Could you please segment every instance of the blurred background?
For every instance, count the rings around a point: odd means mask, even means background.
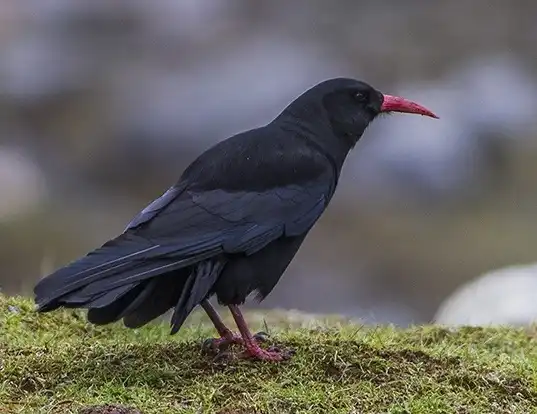
[[[523,267],[537,261],[537,126],[537,2],[531,1],[504,2],[485,0],[468,2],[413,0],[359,1],[137,0],[96,0],[81,2],[69,0],[0,1],[0,289],[7,294],[28,294],[39,277],[95,248],[119,233],[135,214],[174,183],[188,163],[209,146],[233,134],[268,122],[303,90],[329,77],[348,76],[361,79],[390,94],[399,94],[431,108],[441,120],[399,115],[385,118],[371,126],[348,159],[335,198],[273,293],[259,306],[300,309],[307,312],[340,313],[375,323],[409,324],[436,321],[451,323],[490,320],[524,324],[537,314],[537,267]],[[507,267],[501,273],[459,293],[458,289],[488,272]]]

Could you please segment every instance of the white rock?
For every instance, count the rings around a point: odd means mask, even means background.
[[[439,324],[456,326],[461,325],[484,326],[489,325],[507,325],[522,326],[534,323],[537,319],[537,264],[507,267],[487,273],[465,284],[458,289],[441,304],[434,318],[434,322]]]

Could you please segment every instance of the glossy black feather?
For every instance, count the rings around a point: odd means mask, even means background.
[[[124,325],[130,328],[137,328],[142,326],[176,306],[183,291],[185,285],[180,281],[186,281],[191,270],[189,269],[183,269],[176,272],[169,273],[157,278],[151,279],[145,291],[144,297],[136,302],[131,304],[129,308],[125,310]]]

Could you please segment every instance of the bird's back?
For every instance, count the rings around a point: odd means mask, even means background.
[[[299,185],[308,181],[317,174],[322,174],[327,168],[331,169],[327,155],[322,153],[316,144],[310,141],[303,135],[295,131],[285,130],[279,123],[271,123],[266,126],[241,133],[231,137],[218,143],[203,153],[191,163],[181,176],[181,181],[187,181],[192,188],[208,190],[217,189],[232,191],[260,191],[292,184]]]

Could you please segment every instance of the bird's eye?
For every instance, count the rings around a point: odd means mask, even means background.
[[[356,93],[355,94],[355,98],[358,102],[363,103],[367,102],[367,98],[364,93],[358,92]]]

